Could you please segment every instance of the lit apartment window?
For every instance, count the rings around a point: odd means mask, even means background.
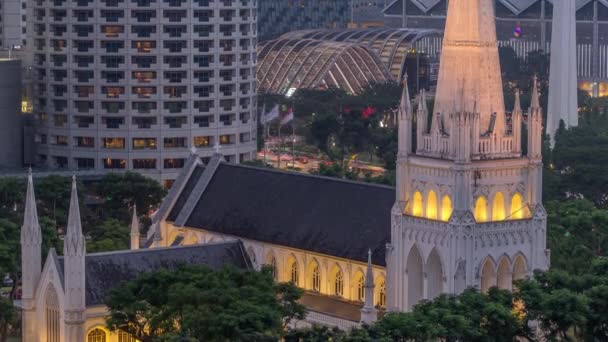
[[[233,143],[232,139],[232,135],[220,135],[220,144],[223,145],[228,145]]]
[[[156,160],[154,159],[133,159],[133,168],[136,169],[155,169],[156,167]]]
[[[183,167],[185,163],[185,159],[181,158],[173,158],[169,159],[164,159],[163,164],[164,168],[167,169],[181,168]]]
[[[156,94],[156,87],[133,87],[132,89],[132,93],[137,95],[139,99],[140,98],[148,98],[153,95]]]
[[[107,98],[116,98],[124,94],[125,90],[124,91],[124,87],[104,87],[106,86],[102,87],[102,93],[104,93],[105,94]]]
[[[156,42],[154,41],[135,41],[133,42],[132,43],[132,47],[138,50],[136,51],[142,53],[147,53],[151,52],[152,49],[156,48]]]
[[[211,144],[211,137],[209,136],[195,136],[193,139],[194,146],[198,148],[203,147],[209,147]]]
[[[156,72],[152,71],[137,71],[132,73],[132,77],[140,83],[148,83],[152,80],[156,78]]]
[[[156,139],[154,138],[133,138],[133,149],[156,149]]]
[[[123,26],[115,25],[102,25],[101,28],[101,32],[105,34],[107,38],[111,38],[118,37],[118,35],[124,33],[124,28]]]
[[[172,137],[168,138],[164,138],[164,147],[167,148],[182,148],[187,147],[186,141],[186,137]]]
[[[102,143],[104,148],[109,149],[124,149],[125,145],[125,139],[123,138],[102,138]]]
[[[105,158],[107,159],[103,159],[103,164],[105,169],[125,169],[126,165],[126,160],[122,159],[117,159]]]

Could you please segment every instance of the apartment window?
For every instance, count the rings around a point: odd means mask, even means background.
[[[156,42],[154,41],[133,41],[132,44],[132,48],[138,49],[137,50],[137,52],[143,53],[147,53],[151,52],[151,50],[156,48]]]
[[[116,98],[124,94],[125,90],[124,91],[124,87],[115,87],[103,86],[102,89],[102,93],[106,95],[107,98]],[[102,106],[103,108],[103,104],[102,102]]]
[[[185,56],[165,56],[163,59],[164,63],[168,65],[169,67],[174,68],[178,68],[182,66],[183,64],[187,63],[187,57]]]
[[[193,32],[198,34],[199,37],[209,37],[210,34],[214,32],[213,27],[212,25],[195,25],[193,28]]]
[[[220,135],[219,140],[221,145],[228,145],[233,144],[233,142],[232,135]]]
[[[171,22],[179,22],[184,18],[186,17],[186,13],[188,13],[184,10],[165,10],[163,14],[163,17],[167,19]]]
[[[157,145],[156,144],[156,139],[154,138],[133,138],[132,142],[133,146],[133,149],[150,149],[155,150]]]
[[[131,32],[135,34],[139,37],[142,38],[146,38],[151,36],[151,35],[156,33],[156,27],[154,26],[132,26],[131,28]]]
[[[67,123],[67,115],[61,114],[57,114],[53,116],[54,122],[55,127],[64,127]]]
[[[77,147],[81,147],[92,148],[95,146],[95,139],[92,137],[75,137],[76,145]]]
[[[125,108],[125,103],[123,102],[109,102],[105,101],[101,103],[102,109],[106,111],[108,113],[117,113]]]
[[[171,83],[179,83],[183,80],[187,78],[187,73],[184,71],[168,71],[164,72],[164,78],[170,82]]]
[[[146,129],[151,128],[152,125],[156,125],[157,121],[156,117],[136,117],[132,118],[132,124],[137,126],[137,128],[142,129]]]
[[[67,136],[60,135],[56,135],[58,136],[55,136],[55,145],[63,146],[67,146],[68,144],[68,140]]]
[[[80,114],[81,113],[87,113],[92,109],[94,108],[94,102],[92,101],[74,101],[74,106]]]
[[[207,147],[211,146],[211,138],[213,137],[207,136],[195,136],[193,139],[194,146],[198,148],[203,147]]]
[[[57,168],[66,168],[68,165],[68,161],[67,157],[61,156],[53,156],[53,159],[55,164]]]
[[[92,64],[94,63],[94,56],[82,55],[77,55],[75,56],[74,57],[74,62],[76,62],[77,66],[80,67],[88,67]]]
[[[120,49],[123,49],[125,45],[124,46],[124,41],[101,41],[101,48],[106,50],[107,53],[118,53]]]
[[[170,129],[171,128],[180,128],[184,125],[187,124],[187,117],[183,116],[179,116],[177,117],[165,117],[164,120],[165,125],[168,125]]]
[[[156,94],[156,87],[132,87],[132,93],[137,95],[139,99],[140,98],[148,98],[153,95]]]
[[[136,169],[155,169],[156,167],[156,159],[133,159],[133,168]]]
[[[109,149],[124,149],[125,147],[125,139],[123,138],[102,138],[102,143],[104,148]]]
[[[164,168],[167,169],[181,168],[183,167],[185,163],[185,159],[181,158],[174,158],[170,159],[164,159],[163,164]]]
[[[205,101],[195,101],[194,104],[194,108],[198,109],[199,112],[209,112],[211,108],[215,107],[214,106],[214,101],[212,100],[209,100]]]
[[[219,116],[221,117],[219,118],[220,122],[222,122],[224,126],[228,126],[232,124],[233,119],[233,115],[231,114],[224,114]]]
[[[151,11],[133,10],[132,13],[132,18],[136,18],[137,22],[150,22],[152,18],[156,18],[156,14],[155,11]],[[144,0],[138,0],[138,4],[138,5],[142,6],[139,3],[141,1],[146,1]]]
[[[186,26],[181,26],[183,25],[177,26],[172,26],[166,25],[168,26],[164,26],[163,32],[173,38],[178,38],[182,36],[182,34],[186,33],[187,31]]]
[[[75,124],[80,128],[87,128],[91,125],[94,124],[94,117],[90,116],[74,116],[74,124]]]
[[[105,19],[108,22],[119,22],[123,17],[124,19],[124,12],[121,10],[101,10],[100,13],[101,13],[101,17]]]
[[[210,63],[214,63],[214,56],[206,55],[195,55],[193,58],[194,63],[197,64],[198,64],[199,67],[209,67]]]
[[[198,79],[199,82],[209,82],[211,77],[212,79],[214,76],[214,72],[212,71],[194,71],[193,76],[194,78]]]
[[[101,62],[106,65],[107,68],[119,68],[122,63],[123,65],[125,60],[124,56],[102,56],[101,58]]]
[[[136,110],[139,113],[149,113],[157,108],[157,106],[156,102],[133,102],[132,105],[132,109]]]
[[[167,137],[169,138],[164,138],[163,143],[164,141],[164,147],[167,148],[182,148],[187,147],[186,141],[186,137]]]
[[[102,71],[101,74],[102,79],[104,79],[108,83],[118,83],[124,80],[124,72],[122,71]]]
[[[120,126],[124,124],[124,118],[118,117],[102,117],[102,124],[105,124],[107,129],[116,129],[120,128]]]
[[[132,77],[140,83],[148,83],[153,80],[156,79],[156,72],[154,71],[134,71],[136,72],[132,72]]]
[[[115,38],[119,36],[120,34],[124,33],[124,27],[119,25],[102,25],[101,28],[101,33],[105,34],[106,37],[111,38]]]
[[[94,169],[95,165],[94,159],[90,158],[75,158],[75,162],[77,169]]]
[[[200,127],[209,127],[210,123],[213,122],[213,117],[208,115],[204,116],[194,116],[193,120],[194,124],[198,125]]]
[[[164,87],[163,92],[164,90],[164,94],[168,95],[171,98],[179,98],[188,91],[186,86],[171,86],[169,87]]]
[[[134,64],[139,68],[150,68],[152,64],[156,64],[156,56],[133,56],[132,59],[132,64]]]
[[[94,93],[94,87],[92,86],[74,86],[74,92],[78,94],[78,97],[88,97]]]
[[[117,159],[105,158],[107,159],[103,159],[103,164],[105,169],[125,169],[126,165],[126,160],[124,159]]]
[[[165,102],[164,105],[164,109],[169,111],[171,113],[181,113],[182,111],[183,110],[187,108],[187,102],[183,101],[175,102],[171,101],[173,102]]]
[[[209,52],[210,49],[214,47],[213,41],[211,40],[195,40],[192,46],[200,52]]]
[[[91,81],[91,80],[94,76],[94,72],[91,70],[76,70],[78,71],[74,71],[74,75],[77,79],[78,82],[87,83]]]

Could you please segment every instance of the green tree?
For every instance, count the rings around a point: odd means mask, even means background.
[[[260,272],[239,270],[232,268],[226,268],[216,271],[201,266],[184,266],[174,271],[162,270],[152,273],[144,274],[112,291],[106,302],[110,312],[107,323],[111,330],[121,329],[130,333],[143,342],[153,341],[158,338],[191,339],[210,341],[276,341],[283,333],[284,322],[303,316],[303,309],[296,301],[302,293],[291,284],[276,284],[267,270]]]
[[[0,342],[7,342],[10,332],[11,327],[16,325],[17,321],[17,314],[15,308],[13,304],[10,300],[0,297]]]
[[[157,208],[163,198],[166,194],[166,190],[156,181],[137,173],[131,172],[127,172],[123,174],[110,173],[104,176],[97,186],[96,191],[104,200],[102,217],[112,217],[127,222],[131,216],[131,210],[134,204],[136,204],[140,214],[145,213],[149,210]]]
[[[87,242],[87,252],[91,253],[98,252],[121,250],[129,249],[130,237],[130,231],[128,227],[118,220],[112,218],[105,221],[99,226],[89,231],[91,241]]]

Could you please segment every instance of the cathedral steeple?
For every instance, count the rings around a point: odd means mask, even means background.
[[[73,176],[67,227],[67,230],[64,241],[64,272],[65,296],[70,299],[66,303],[65,308],[66,316],[65,314],[66,341],[83,341],[85,336],[84,329],[86,303],[85,302],[85,257],[86,253],[85,238],[82,231],[81,219],[78,199],[76,178]]]
[[[447,18],[442,51],[439,76],[434,108],[434,112],[442,115],[445,123],[449,125],[448,116],[453,112],[473,112],[474,101],[477,100],[477,111],[480,115],[480,128],[483,134],[492,124],[491,116],[494,111],[502,117],[505,111],[504,106],[503,91],[496,37],[494,9],[492,0],[460,0],[449,1]],[[504,123],[500,120],[495,120],[493,132],[501,135],[504,131]],[[461,108],[455,108],[455,99],[461,101]],[[451,133],[450,127],[446,127],[446,132]],[[467,94],[465,98],[459,98],[461,94]]]
[[[411,104],[407,80],[407,75],[404,74],[402,95],[399,108],[398,117],[398,146],[397,165],[398,169],[402,169],[406,165],[408,156],[412,153],[413,115],[413,110]],[[397,178],[397,200],[404,203],[408,201],[409,183],[406,173],[398,173]]]
[[[133,213],[132,220],[130,228],[131,228],[130,233],[130,249],[134,250],[139,249],[140,236],[139,221],[137,214],[137,211],[136,204],[134,204],[133,209]]]
[[[511,118],[511,128],[514,144],[514,152],[521,153],[521,133],[522,111],[520,97],[520,90],[516,88],[515,95],[515,101],[513,110]]]
[[[41,246],[42,240],[36,205],[31,167],[28,174],[28,179],[23,224],[21,228],[21,239],[20,237],[21,249],[22,285],[23,319],[23,332],[24,340],[32,340],[36,337],[35,314],[35,292],[40,278],[41,270]]]

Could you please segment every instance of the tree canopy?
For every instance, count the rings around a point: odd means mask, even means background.
[[[174,271],[162,270],[151,273],[143,274],[133,281],[128,282],[113,290],[106,301],[110,314],[107,320],[108,327],[112,330],[124,330],[143,342],[162,340],[246,341],[276,341],[283,335],[285,324],[292,319],[303,319],[304,309],[297,301],[303,292],[290,283],[275,283],[269,269],[261,272],[239,270],[227,267],[220,270],[213,270],[200,266],[183,266]]]

